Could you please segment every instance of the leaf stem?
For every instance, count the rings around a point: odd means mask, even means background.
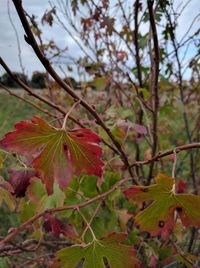
[[[91,227],[91,225],[100,208],[101,204],[101,201],[97,206],[94,212],[93,213],[93,214],[89,222],[89,225],[86,226],[86,227],[83,232],[81,236],[82,241],[83,240],[86,233],[89,228],[90,225]]]
[[[175,178],[176,168],[177,158],[176,149],[174,149],[174,159],[172,171],[172,178]]]
[[[81,100],[77,100],[79,101],[75,102],[66,114],[63,121],[62,129],[65,130],[66,130],[66,126],[67,120],[69,116],[76,107],[79,103],[80,105]]]
[[[93,238],[93,241],[91,242],[96,241],[97,241],[97,239],[93,230],[93,228],[92,230],[90,223],[91,225],[90,221],[89,224],[87,220],[79,208],[78,206],[76,209],[79,213],[80,215],[83,219],[86,225],[86,229],[87,227],[90,231]]]

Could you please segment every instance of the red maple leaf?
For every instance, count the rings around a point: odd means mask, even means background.
[[[36,172],[34,170],[28,169],[20,169],[18,170],[14,168],[13,168],[9,170],[10,178],[9,176],[9,181],[11,185],[12,185],[14,189],[14,193],[13,194],[17,197],[21,197],[25,196],[25,194],[26,190],[30,183],[30,179],[35,176],[37,176]]]
[[[74,229],[72,225],[64,223],[60,220],[53,216],[49,214],[45,214],[44,216],[44,220],[43,227],[44,228],[46,232],[51,233],[53,236],[58,237],[62,234],[63,235],[67,237],[74,238],[77,236]]]
[[[28,158],[43,182],[45,183],[48,194],[52,194],[54,180],[57,180],[61,188],[65,188],[69,183],[73,174],[85,173],[89,175],[95,175],[100,177],[102,173],[103,162],[101,161],[102,151],[98,144],[100,143],[101,139],[97,134],[88,129],[77,129],[70,131],[66,131],[63,129],[58,129],[50,125],[44,120],[36,116],[32,118],[32,122],[28,121],[21,121],[15,125],[16,130],[7,134],[0,142],[0,146],[6,150],[15,152]]]

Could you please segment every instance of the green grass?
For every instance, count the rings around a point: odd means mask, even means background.
[[[30,105],[12,96],[10,96],[6,94],[0,93],[0,138],[8,132],[14,130],[14,124],[19,121],[22,120],[30,119],[33,115],[38,115],[41,113],[40,112]]]

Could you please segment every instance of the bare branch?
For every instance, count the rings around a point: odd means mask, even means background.
[[[148,6],[152,35],[154,46],[154,54],[152,55],[153,63],[151,74],[151,89],[153,100],[153,111],[154,109],[153,116],[153,144],[152,153],[153,157],[156,154],[158,142],[157,132],[158,118],[159,100],[158,87],[159,67],[159,57],[160,59],[159,52],[159,46],[157,32],[155,18],[153,6],[154,2],[153,0],[148,0],[147,2]],[[153,174],[154,162],[152,162],[150,166],[148,181],[147,183],[149,184],[151,180]]]
[[[131,166],[141,165],[145,165],[155,161],[159,161],[162,158],[166,156],[170,155],[174,153],[174,149],[175,150],[177,154],[178,153],[185,150],[188,150],[196,148],[200,148],[200,143],[191,143],[193,144],[188,144],[176,147],[173,149],[171,149],[165,152],[159,152],[158,154],[151,158],[152,159],[136,162],[134,162]]]

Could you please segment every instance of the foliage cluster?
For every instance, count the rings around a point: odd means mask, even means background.
[[[39,72],[37,71],[33,73],[31,78],[29,82],[28,79],[28,78],[25,74],[21,73],[16,73],[18,72],[12,73],[15,75],[19,77],[22,81],[26,83],[26,82],[30,84],[32,88],[37,88],[41,89],[46,88],[45,75],[45,73]],[[10,88],[17,88],[19,87],[18,83],[17,83],[6,73],[4,73],[0,78],[0,82],[6,86]]]

